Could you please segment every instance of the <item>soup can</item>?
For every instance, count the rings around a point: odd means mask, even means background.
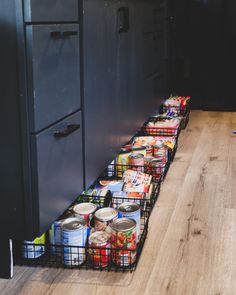
[[[118,207],[119,217],[127,218],[132,219],[136,221],[136,242],[138,243],[140,239],[141,233],[141,212],[140,207],[138,204],[131,202],[124,202]]]
[[[136,236],[136,224],[135,220],[126,218],[121,218],[116,220],[110,225],[111,229],[111,239],[112,255],[112,259],[114,263],[115,264],[123,267],[132,265],[136,260],[137,249]]]
[[[85,220],[88,227],[89,225],[89,223],[92,218],[94,213],[97,209],[97,205],[92,203],[86,202],[87,203],[82,203],[78,204],[73,207],[73,212],[74,216],[78,218],[78,219]]]
[[[157,160],[160,162],[165,162],[163,163],[167,162],[168,156],[168,151],[166,147],[162,144],[158,144],[153,147],[153,155],[156,159]]]
[[[144,157],[146,157],[146,147],[144,146],[137,145],[133,145],[132,150],[131,149],[132,153],[136,153],[143,154]]]
[[[129,156],[129,162],[131,166],[131,169],[137,171],[144,172],[144,155],[139,153],[134,153]]]
[[[94,216],[94,226],[96,231],[105,231],[108,225],[118,218],[118,213],[116,209],[112,208],[103,208],[96,211],[96,212]]]
[[[43,234],[43,235],[39,237],[32,241],[26,241],[28,240],[23,241],[22,248],[22,254],[23,258],[30,259],[35,259],[41,257],[45,252],[45,246],[46,238],[46,234]]]
[[[110,249],[111,245],[109,239],[110,241],[110,235],[107,233],[103,231],[99,231],[92,233],[89,238],[88,245],[89,243],[88,254],[88,258],[90,263],[95,267],[99,267],[105,268],[103,267],[109,266],[108,265],[110,261]]]
[[[64,265],[69,266],[76,266],[80,265],[84,263],[86,258],[86,253],[85,249],[87,237],[87,230],[86,221],[84,220],[80,220],[77,218],[68,218],[63,222],[61,226],[62,230],[62,235],[63,255],[63,259]]]

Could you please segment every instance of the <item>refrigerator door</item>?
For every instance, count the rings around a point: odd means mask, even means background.
[[[66,22],[78,21],[78,11],[79,13],[78,4],[78,0],[24,0],[24,17],[26,22],[59,22],[68,21]]]
[[[82,113],[78,112],[59,123],[32,137],[32,149],[33,185],[34,207],[34,216],[37,217],[35,221],[35,233],[40,234],[47,230],[52,222],[61,215],[64,211],[75,199],[83,189],[83,173],[82,150],[82,137],[81,114]]]
[[[64,117],[80,109],[80,89],[79,46],[79,26],[76,24],[64,24],[62,25],[31,25],[26,27],[27,39],[28,76],[29,84],[29,102],[31,118],[31,132],[37,132],[54,123]]]

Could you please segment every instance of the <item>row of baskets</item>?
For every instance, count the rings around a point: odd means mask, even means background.
[[[121,152],[113,162],[108,166],[104,172],[89,189],[81,194],[71,206],[52,227],[50,231],[33,242],[15,242],[15,260],[16,264],[32,266],[61,267],[122,271],[133,271],[137,266],[148,232],[149,217],[159,195],[161,185],[174,158],[178,144],[178,137],[182,129],[186,128],[189,120],[189,98],[171,97],[161,106],[161,114],[153,115],[127,144],[122,148]],[[68,243],[63,238],[69,232],[63,232],[58,221],[70,219],[74,226],[75,207],[92,203],[96,209],[94,213],[89,215],[89,219],[76,237],[70,235],[70,240],[77,243]],[[103,232],[96,232],[96,213],[104,211],[104,209],[110,212],[117,211],[118,219],[112,221]],[[123,215],[120,209],[125,204],[136,204],[136,211]],[[53,228],[53,233],[62,235],[62,243],[54,243],[51,237]],[[122,226],[123,230],[115,231],[114,223],[117,223],[117,227]],[[130,225],[130,220],[135,220],[136,227]],[[176,102],[174,106],[170,104],[172,99]],[[98,236],[105,240],[97,240]],[[92,235],[96,239],[91,239]]]

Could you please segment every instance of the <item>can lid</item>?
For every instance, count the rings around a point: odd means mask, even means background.
[[[138,151],[139,150],[144,150],[147,148],[145,146],[137,145],[133,145],[132,150]]]
[[[81,229],[85,227],[86,225],[86,221],[84,220],[80,220],[77,218],[69,218],[65,220],[61,225],[62,229],[68,231],[80,230]]]
[[[112,208],[104,208],[97,210],[95,214],[95,218],[96,218],[101,221],[107,221],[111,220],[118,215],[118,213],[116,209]]]
[[[136,203],[130,202],[125,202],[123,203],[118,207],[118,211],[123,212],[135,212],[139,210],[140,210],[140,206]]]
[[[133,153],[135,154],[131,154],[129,157],[129,158],[134,159],[139,159],[144,158],[144,155],[139,153]]]
[[[97,245],[101,245],[107,243],[110,238],[110,236],[107,232],[103,231],[97,231],[93,233],[89,236],[89,242],[92,243],[96,244]]]
[[[126,231],[134,229],[136,226],[136,221],[132,219],[126,218],[122,218],[118,219],[114,221],[110,225],[111,228],[116,231]]]
[[[81,214],[90,214],[94,212],[97,208],[97,206],[95,204],[91,203],[82,203],[75,205],[73,208],[74,213]]]
[[[167,164],[162,162],[164,161],[156,159],[154,160],[152,160],[151,163],[152,166],[156,167],[159,166],[157,167],[162,167],[162,168]]]

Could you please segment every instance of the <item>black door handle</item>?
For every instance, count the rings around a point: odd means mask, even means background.
[[[127,7],[122,7],[118,9],[118,29],[119,33],[127,32],[128,31],[130,26],[129,21],[129,8]]]
[[[64,138],[68,136],[72,133],[79,129],[80,129],[80,124],[71,124],[67,126],[64,130],[56,131],[54,133],[54,137],[57,138]]]
[[[78,35],[78,32],[76,31],[64,31],[63,33],[62,31],[62,36],[65,37],[74,36]]]
[[[76,31],[62,31],[64,32],[58,31],[54,31],[50,32],[51,37],[55,39],[57,39],[66,38],[70,36],[74,36],[78,35],[78,32]]]

